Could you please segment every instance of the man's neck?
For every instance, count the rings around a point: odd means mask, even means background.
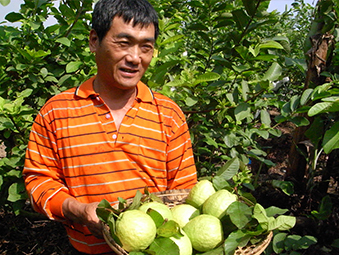
[[[95,92],[99,93],[100,96],[108,106],[111,110],[119,110],[127,107],[128,108],[132,105],[135,98],[137,89],[136,87],[129,89],[122,89],[115,87],[117,86],[112,86],[101,83],[96,79],[94,82],[94,88]]]

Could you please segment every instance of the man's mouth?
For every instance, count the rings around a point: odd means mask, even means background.
[[[125,68],[120,68],[121,71],[129,73],[136,73],[137,71],[138,70]]]

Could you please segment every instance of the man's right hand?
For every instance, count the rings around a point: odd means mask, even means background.
[[[67,219],[83,225],[86,225],[93,235],[98,238],[102,238],[102,224],[101,224],[99,219],[96,214],[96,209],[99,203],[100,202],[88,203],[89,204],[82,203],[73,198],[68,198],[63,202],[62,207],[63,213],[64,215]]]

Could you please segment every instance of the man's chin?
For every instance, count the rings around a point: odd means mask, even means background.
[[[129,89],[134,89],[137,85],[138,82],[131,82],[127,83],[119,83],[119,88],[128,90]]]

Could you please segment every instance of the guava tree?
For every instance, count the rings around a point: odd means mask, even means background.
[[[250,157],[269,165],[272,163],[265,159],[266,153],[257,143],[257,138],[268,139],[272,136],[280,136],[279,131],[275,128],[269,112],[272,107],[279,108],[281,104],[274,89],[273,82],[280,79],[287,73],[291,72],[285,62],[285,57],[291,53],[288,36],[281,27],[275,25],[290,19],[292,14],[267,13],[269,1],[163,1],[151,2],[159,12],[161,33],[153,61],[144,79],[152,88],[173,98],[185,110],[191,130],[198,170],[201,176],[211,174],[230,159],[236,157],[246,164]],[[30,126],[39,108],[53,95],[70,87],[76,86],[95,73],[94,59],[87,46],[87,37],[90,26],[91,1],[63,1],[56,7],[54,1],[45,0],[37,2],[25,1],[21,6],[20,12],[7,14],[6,19],[11,22],[21,22],[20,27],[0,26],[1,50],[0,86],[1,128],[0,140],[5,143],[7,156],[1,160],[3,203],[8,200],[17,203],[24,198],[24,189],[21,179],[21,173]],[[44,23],[51,15],[58,21],[54,24],[47,27]],[[267,33],[272,29],[272,34]]]
[[[291,10],[282,13],[266,11],[270,1],[258,0],[196,0],[192,1],[166,0],[150,0],[159,14],[161,31],[152,63],[143,80],[152,88],[174,99],[186,113],[190,129],[199,176],[210,176],[226,166],[239,173],[235,183],[253,192],[253,175],[257,174],[261,167],[274,165],[267,157],[269,149],[262,146],[259,141],[268,141],[282,135],[277,126],[287,121],[293,123],[304,137],[295,141],[296,156],[306,148],[298,142],[308,140],[315,150],[298,157],[305,167],[289,168],[290,179],[307,185],[302,186],[309,194],[315,186],[313,182],[317,169],[317,159],[322,155],[328,156],[327,169],[335,169],[338,144],[337,104],[338,86],[337,54],[338,20],[338,2],[329,0],[319,1],[315,14],[312,7],[301,0],[296,0]],[[38,111],[48,98],[68,88],[78,85],[96,72],[94,57],[89,51],[87,38],[91,23],[90,16],[94,1],[83,0],[79,1],[63,0],[58,4],[51,0],[30,1],[24,0],[19,12],[7,14],[6,19],[10,22],[19,22],[19,26],[0,24],[0,139],[6,147],[6,157],[0,160],[0,205],[19,214],[26,200],[26,196],[21,174],[30,127]],[[332,208],[326,199],[322,201],[314,199],[322,210],[315,210],[311,217],[323,220],[329,217]],[[251,173],[245,166],[251,161],[258,162],[260,168]],[[319,54],[321,42],[328,42],[327,55]],[[56,24],[46,25],[45,21],[50,17],[55,17]],[[333,173],[323,175],[325,183]],[[0,0],[0,4],[7,5],[10,0]],[[309,50],[309,59],[304,57]],[[291,161],[291,166],[299,166]],[[311,174],[305,178],[305,172]]]

